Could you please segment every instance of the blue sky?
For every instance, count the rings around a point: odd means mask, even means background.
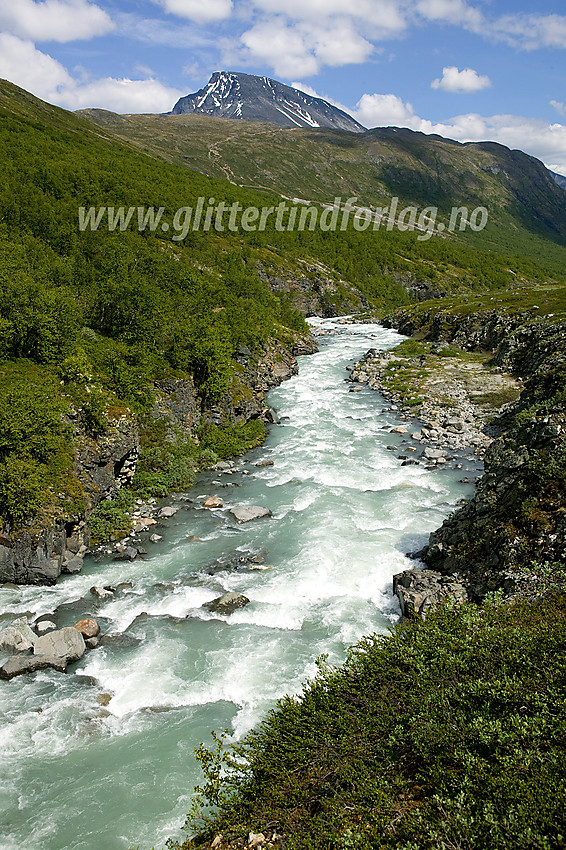
[[[556,171],[566,174],[566,16],[557,2],[521,0],[299,0],[54,0],[0,0],[0,74],[48,101],[70,109],[101,107],[120,112],[168,112],[179,97],[202,87],[214,70],[236,70],[273,77],[316,93],[346,109],[367,127],[397,125],[467,141],[491,139],[535,155]]]

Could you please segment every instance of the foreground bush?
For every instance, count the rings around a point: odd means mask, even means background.
[[[186,850],[205,845],[219,832],[227,840],[244,837],[250,831],[283,834],[286,850],[357,848],[451,849],[556,848],[565,846],[566,754],[566,595],[555,595],[536,602],[440,610],[424,621],[400,625],[390,636],[368,636],[350,651],[345,667],[331,670],[322,664],[320,673],[299,698],[284,697],[261,725],[238,746],[225,749],[221,735],[212,751],[203,746],[197,754],[205,773],[201,802],[214,806],[215,815],[192,818],[187,827],[201,834],[183,845]]]

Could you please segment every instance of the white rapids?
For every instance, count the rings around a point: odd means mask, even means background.
[[[365,634],[387,631],[400,614],[392,593],[392,574],[414,566],[405,553],[419,549],[460,498],[471,495],[472,488],[458,480],[477,466],[472,458],[458,458],[465,468],[428,471],[422,466],[404,466],[388,445],[403,447],[403,437],[383,430],[398,423],[397,414],[377,392],[350,393],[346,369],[371,347],[388,348],[399,342],[399,334],[376,325],[343,324],[329,319],[312,322],[336,334],[320,337],[320,353],[300,359],[300,374],[269,394],[282,423],[272,428],[265,445],[236,462],[236,474],[202,473],[175,517],[164,523],[162,543],[146,545],[149,555],[132,563],[89,560],[81,575],[64,577],[54,588],[0,589],[0,614],[37,616],[89,595],[89,587],[130,581],[133,587],[90,609],[108,632],[123,632],[140,642],[127,646],[109,646],[91,651],[66,675],[49,671],[0,683],[0,850],[127,850],[133,846],[162,846],[170,835],[177,836],[190,806],[192,786],[201,780],[192,752],[202,741],[211,742],[210,731],[227,729],[241,737],[284,693],[298,693],[304,680],[316,672],[315,658],[326,653],[330,663],[342,663],[347,648]],[[202,605],[227,591],[244,592],[251,604],[225,617],[209,613]],[[263,569],[211,570],[218,558],[265,551]],[[267,506],[274,516],[237,527],[227,512],[230,507],[243,504]],[[201,508],[202,496],[219,495],[225,508],[211,511]],[[59,626],[76,622],[76,609],[60,614]],[[262,457],[273,461],[273,467],[254,467]]]

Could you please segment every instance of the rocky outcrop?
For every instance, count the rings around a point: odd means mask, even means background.
[[[54,584],[61,573],[65,557],[67,538],[67,523],[61,522],[54,527],[35,533],[26,532],[13,536],[0,536],[0,582],[9,582],[17,584]]]
[[[139,435],[137,423],[134,418],[122,417],[119,421],[110,427],[109,431],[96,439],[90,438],[80,433],[76,433],[76,449],[75,473],[82,485],[85,496],[87,515],[102,499],[114,497],[121,487],[130,483],[135,473],[135,468],[139,453]]]
[[[433,307],[425,311],[400,310],[384,319],[383,324],[387,327],[393,327],[408,336],[413,336],[417,331],[428,340],[435,342],[444,341],[451,342],[467,350],[494,351],[515,330],[525,324],[527,317],[523,315],[512,315],[496,310],[484,310],[468,314],[459,313]]]
[[[54,520],[51,526],[37,531],[24,530],[13,534],[5,533],[0,539],[0,582],[12,582],[16,584],[54,584],[62,573],[79,573],[90,542],[87,517],[101,500],[113,498],[122,487],[132,482],[139,451],[139,436],[136,421],[125,417],[110,427],[106,433],[96,440],[83,432],[78,416],[72,415],[69,419],[74,432],[75,451],[74,474],[81,487],[85,506],[84,514],[64,517]]]
[[[432,309],[428,314],[419,313],[413,324],[407,313],[398,325],[404,333],[418,329],[421,336],[426,323],[428,338],[449,339],[468,349],[493,349],[495,362],[527,380],[519,400],[503,409],[493,427],[494,439],[484,456],[485,473],[478,483],[474,497],[450,516],[431,536],[422,556],[425,563],[434,573],[463,583],[470,598],[480,602],[490,591],[501,591],[508,597],[531,597],[563,584],[566,564],[566,324],[531,320],[531,316],[500,314],[493,310],[459,317]]]
[[[558,408],[541,416],[537,410],[529,411],[533,387],[528,383],[524,396],[512,413],[505,416],[508,426],[504,434],[492,443],[484,458],[485,474],[480,480],[473,498],[444,522],[443,526],[432,534],[423,557],[428,566],[443,573],[464,572],[472,598],[480,600],[490,591],[502,590],[507,594],[530,594],[542,572],[563,568],[566,556],[566,420],[564,409]]]
[[[193,433],[200,423],[201,413],[201,402],[199,398],[192,377],[181,380],[164,380],[155,382],[155,387],[157,394],[157,399],[150,415],[153,419],[165,422],[168,430],[168,438],[173,442],[177,441],[179,434]]]
[[[309,336],[296,333],[289,336],[284,343],[272,337],[261,353],[255,355],[242,345],[236,355],[230,389],[218,403],[202,413],[202,422],[218,425],[238,424],[254,419],[261,419],[268,423],[276,422],[275,413],[268,407],[265,396],[267,392],[298,373],[297,356],[315,353],[318,349],[316,342]]]
[[[7,528],[0,537],[0,583],[53,585],[62,573],[80,573],[90,542],[88,516],[102,500],[114,498],[121,488],[132,483],[140,450],[140,440],[137,419],[130,413],[111,423],[107,431],[96,439],[84,432],[79,414],[71,413],[68,420],[74,434],[75,452],[74,474],[81,487],[85,505],[84,514],[54,519],[49,527],[12,533]],[[234,370],[230,390],[216,407],[203,410],[191,376],[181,380],[165,380],[155,383],[156,401],[150,416],[166,423],[167,438],[172,444],[182,435],[193,435],[202,422],[220,425],[244,423],[252,419],[262,419],[267,422],[276,422],[276,414],[266,404],[265,393],[298,372],[297,356],[316,352],[317,346],[311,336],[288,331],[285,343],[272,338],[261,353],[253,353],[241,344],[235,353]],[[119,556],[132,561],[138,556],[137,550],[125,548]],[[139,531],[148,523],[154,524],[156,519],[139,516]]]
[[[302,261],[304,268],[304,275],[298,274],[296,270],[284,272],[258,265],[259,277],[265,281],[273,292],[286,293],[290,296],[293,308],[307,316],[315,316],[327,318],[364,311],[368,309],[369,303],[365,295],[355,287],[342,279],[336,280],[332,271],[321,263]]]
[[[468,595],[464,584],[454,576],[447,576],[429,569],[412,569],[393,576],[393,591],[399,600],[402,615],[408,618],[417,617],[424,619],[429,611],[450,601],[460,604],[468,600]]]

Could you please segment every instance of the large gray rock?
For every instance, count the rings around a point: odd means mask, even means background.
[[[209,602],[204,604],[205,608],[213,613],[217,613],[223,615],[229,615],[240,608],[245,607],[250,601],[246,596],[234,592],[230,592]]]
[[[431,570],[412,569],[393,576],[393,589],[399,600],[402,614],[407,617],[419,617],[423,620],[429,611],[451,600],[459,604],[468,601],[468,595],[463,583],[452,576],[443,575]]]
[[[0,669],[0,678],[9,680],[19,675],[30,673],[49,668],[54,669],[60,672],[66,672],[67,666],[67,659],[63,657],[44,655],[20,655],[11,657]]]
[[[101,602],[110,600],[115,597],[113,592],[104,588],[98,586],[94,586],[90,588],[90,592],[97,600]],[[136,552],[137,555],[137,549]]]
[[[26,652],[32,649],[38,637],[29,626],[25,617],[14,621],[11,625],[0,632],[0,649],[7,650],[13,650],[17,652]]]
[[[112,560],[119,561],[128,561],[133,562],[137,558],[139,553],[137,548],[132,546],[127,546],[116,554]]]
[[[435,460],[444,459],[446,456],[446,450],[429,447],[426,447],[424,451],[422,456],[427,459],[431,460]]]
[[[34,650],[34,655],[54,656],[59,658],[63,658],[68,662],[78,661],[83,655],[85,651],[85,644],[83,636],[75,627],[66,627],[65,628],[49,633],[38,638],[35,643]]]
[[[237,522],[241,524],[257,519],[265,517],[271,517],[272,515],[271,511],[267,508],[258,506],[240,506],[230,510],[230,512]]]
[[[81,572],[84,564],[84,556],[77,554],[63,563],[61,572],[68,574],[77,574]]]

